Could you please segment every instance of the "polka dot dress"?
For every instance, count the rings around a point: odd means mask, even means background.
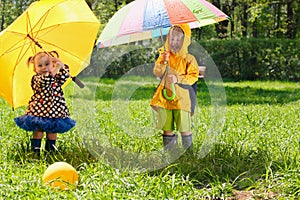
[[[67,107],[63,92],[61,87],[68,77],[69,77],[65,70],[61,70],[54,77],[51,75],[46,76],[37,74],[32,77],[31,86],[34,91],[34,95],[30,99],[26,114],[31,115],[52,118],[62,118],[69,117],[69,111]]]
[[[55,133],[62,133],[67,131],[74,127],[76,122],[69,118],[70,113],[67,107],[62,88],[61,87],[69,77],[68,70],[69,70],[67,66],[64,66],[66,70],[62,69],[54,76],[50,75],[46,75],[36,74],[32,77],[31,84],[34,93],[29,102],[25,115],[18,117],[14,119],[17,125],[27,131],[36,131],[38,130]]]

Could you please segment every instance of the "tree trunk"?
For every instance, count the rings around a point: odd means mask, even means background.
[[[297,28],[294,25],[294,15],[292,6],[292,2],[290,1],[288,2],[287,3],[287,30],[286,34],[287,38],[294,39],[295,37],[295,33],[294,28]]]
[[[236,1],[234,0],[232,0],[232,3],[230,7],[230,16],[231,14],[230,18],[231,16],[230,27],[230,36],[232,39],[233,35],[233,34],[235,30],[235,23],[233,19],[234,19],[234,10],[236,5]]]
[[[247,37],[248,25],[248,16],[247,12],[248,6],[246,2],[244,2],[243,7],[243,18],[241,19],[242,21],[241,20],[242,28],[242,35],[243,37]]]
[[[281,7],[281,4],[279,3],[277,3],[276,6],[277,13],[275,15],[276,23],[275,21],[276,30],[275,28],[276,33],[276,37],[279,38],[280,38],[282,34],[281,34],[282,32],[280,30],[281,22],[280,17],[281,19],[281,9],[280,11]]]
[[[115,0],[115,11],[118,11],[118,0]]]
[[[252,24],[252,36],[255,38],[259,37],[258,36],[258,28],[257,30],[258,27],[256,18],[255,20]]]
[[[1,22],[1,30],[0,30],[1,32],[4,28],[5,18],[4,19],[5,11],[5,3],[6,5],[5,0],[2,0],[2,7]]]
[[[228,20],[224,20],[226,21],[219,22],[215,27],[218,38],[224,39],[222,38],[227,38],[228,26],[229,21]],[[221,8],[221,4],[219,0],[213,0],[212,3],[214,5],[218,8],[222,10],[223,10],[224,13],[228,13],[229,10],[227,5],[223,6],[223,8]]]

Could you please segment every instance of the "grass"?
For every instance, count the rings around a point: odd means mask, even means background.
[[[150,78],[128,77],[120,80],[102,79],[85,79],[86,88],[81,89],[71,84],[64,90],[73,117],[77,122],[76,127],[69,132],[58,136],[57,146],[60,152],[51,156],[44,155],[38,160],[33,158],[29,149],[29,139],[31,135],[15,126],[13,118],[24,113],[25,108],[20,108],[13,111],[4,100],[0,98],[0,147],[0,199],[166,199],[240,199],[247,197],[255,199],[296,199],[300,194],[300,157],[299,153],[300,111],[300,87],[299,83],[272,81],[274,82],[226,82],[222,84],[200,81],[198,87],[196,112],[192,119],[195,156],[182,155],[174,161],[162,153],[160,132],[154,129],[155,115],[148,104],[158,81]],[[41,179],[44,172],[48,166],[57,161],[65,161],[74,166],[79,174],[79,183],[77,189],[66,191],[54,190],[43,185]],[[225,92],[222,97],[222,87]]]

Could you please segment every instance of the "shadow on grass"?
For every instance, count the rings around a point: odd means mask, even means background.
[[[266,89],[256,88],[246,87],[242,88],[238,87],[225,87],[225,89],[227,97],[227,105],[242,104],[283,104],[292,102],[296,101],[300,99],[300,89],[286,89],[282,90],[272,89]]]
[[[226,101],[227,105],[231,105],[240,104],[244,105],[249,104],[257,105],[260,104],[283,104],[292,102],[296,101],[300,99],[300,88],[266,89],[261,88],[257,87],[248,86],[244,87],[234,86],[214,86],[215,89],[222,88],[224,88],[226,93]],[[117,88],[116,91],[113,84],[108,85],[102,85],[96,87],[94,96],[90,96],[86,95],[81,97],[79,97],[91,100],[100,100],[109,101],[116,97],[120,99],[129,100],[146,100],[150,101],[155,91],[156,85],[151,84],[140,86],[134,86],[133,89],[128,86],[124,86],[124,88]],[[211,104],[211,96],[209,92],[209,88],[204,81],[198,81],[197,98],[197,104],[207,106]]]
[[[199,158],[196,156],[184,155],[182,156],[172,164],[166,168],[151,172],[150,175],[159,175],[163,173],[178,174],[182,174],[194,183],[194,187],[198,189],[212,189],[214,194],[230,194],[233,190],[243,190],[252,189],[256,187],[264,187],[258,184],[259,182],[264,183],[264,180],[268,179],[269,173],[276,174],[276,171],[283,169],[292,162],[295,166],[298,163],[297,158],[290,157],[289,160],[275,160],[271,158],[267,151],[259,148],[241,153],[237,148],[233,148],[229,145],[221,144],[216,144],[213,150],[203,158]]]
[[[263,82],[256,84],[255,82],[246,84],[241,83],[230,82],[220,86],[217,85],[211,86],[213,83],[208,83],[203,80],[198,80],[197,99],[197,104],[205,106],[211,105],[211,98],[218,98],[217,94],[218,90],[222,91],[224,88],[226,95],[226,105],[232,105],[239,104],[243,105],[250,104],[256,105],[263,104],[284,104],[296,101],[300,99],[300,87],[282,87],[280,88],[272,87],[272,83],[267,83],[271,86],[262,88],[258,86],[264,84]],[[147,84],[137,81],[129,82],[122,85],[114,85],[118,82],[105,80],[105,82],[101,82],[99,85],[95,84],[92,86],[91,93],[87,94],[81,93],[75,98],[82,98],[88,100],[96,100],[110,101],[114,98],[117,98],[121,100],[146,100],[150,102],[158,83],[151,83]],[[215,97],[213,97],[209,90],[213,90]],[[88,84],[85,86],[89,87]]]
[[[47,152],[45,151],[42,143],[40,156],[39,156],[31,151],[30,139],[28,137],[28,140],[24,139],[17,142],[12,145],[12,151],[8,151],[7,158],[17,163],[24,164],[31,162],[45,162],[49,165],[55,162],[66,162],[70,164],[76,168],[84,163],[94,163],[98,160],[92,155],[90,153],[84,146],[85,145],[80,143],[77,141],[73,141],[76,143],[72,143],[61,141],[57,141],[57,150],[52,152]]]

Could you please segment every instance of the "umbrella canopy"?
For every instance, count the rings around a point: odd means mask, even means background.
[[[31,56],[40,51],[51,51],[55,50],[58,53],[61,60],[70,67],[70,75],[75,76],[81,72],[84,68],[88,66],[100,25],[99,21],[90,9],[84,0],[40,0],[31,4],[24,13],[17,18],[13,23],[0,33],[0,74],[1,80],[0,91],[0,95],[14,108],[27,104],[29,99],[33,93],[30,84],[31,79],[34,73],[32,67],[27,68],[27,59]]]
[[[191,28],[201,27],[207,25],[219,22],[230,18],[227,15],[210,3],[204,0],[135,0],[125,6],[117,12],[114,15],[109,21],[97,41],[97,46],[100,48],[112,46],[142,40],[158,37],[162,35],[166,35],[170,26],[172,25],[188,23]]]

